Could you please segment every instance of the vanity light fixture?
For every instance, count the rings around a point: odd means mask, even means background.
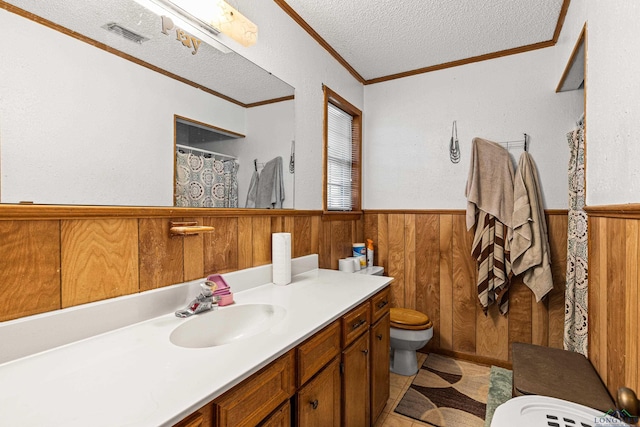
[[[160,17],[165,16],[171,20],[175,27],[194,35],[224,54],[234,52],[226,46],[216,37],[221,32],[174,3],[167,0],[134,0],[139,4]]]
[[[192,16],[196,20],[208,26],[216,32],[220,32],[224,34],[246,47],[250,46],[256,43],[258,30],[257,26],[224,0],[160,0],[163,2],[171,3],[183,11]]]
[[[258,26],[252,22],[238,11],[223,0],[214,0],[212,8],[214,12],[207,19],[211,26],[217,29],[224,34],[246,47],[250,46],[256,43],[258,34]],[[194,0],[173,0],[179,3],[186,2],[193,3]],[[194,1],[200,5],[202,3],[196,0]]]
[[[258,27],[238,11],[223,0],[135,0],[152,10],[146,3],[151,3],[163,9],[162,13],[155,12],[161,15],[171,13],[171,19],[178,18],[210,36],[215,36],[222,33],[246,47],[256,44],[257,39]]]

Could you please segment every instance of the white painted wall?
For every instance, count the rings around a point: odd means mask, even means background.
[[[640,80],[636,75],[640,59],[636,53],[640,32],[638,22],[640,4],[635,0],[572,0],[558,43],[554,47],[374,85],[362,87],[273,2],[244,2],[242,11],[260,26],[259,43],[248,49],[233,44],[234,49],[296,87],[296,136],[297,142],[296,209],[317,209],[321,208],[322,144],[322,100],[321,83],[325,83],[364,111],[364,209],[397,208],[402,209],[463,208],[470,140],[477,135],[496,140],[512,140],[527,131],[531,136],[531,152],[538,165],[547,208],[566,208],[568,147],[565,136],[585,108],[583,91],[555,94],[555,89],[583,25],[589,20],[587,78],[587,201],[589,205],[638,202],[640,198],[640,144],[634,143],[634,135],[640,135]],[[452,120],[458,120],[462,154],[462,161],[455,166],[448,161],[448,143]]]
[[[118,204],[149,205],[170,205],[172,201],[172,176],[157,178],[152,174],[160,168],[173,168],[171,155],[157,149],[167,135],[173,135],[171,125],[174,112],[196,120],[245,133],[245,129],[231,118],[223,123],[210,119],[217,111],[219,99],[147,70],[58,33],[0,10],[0,24],[7,32],[18,31],[15,35],[0,42],[0,55],[7,59],[19,52],[24,64],[6,68],[2,62],[0,88],[2,94],[0,117],[2,163],[1,168],[1,202],[32,200],[42,203],[112,204],[114,188],[120,193]],[[322,131],[323,103],[322,84],[326,84],[359,108],[363,105],[363,87],[315,41],[272,1],[254,1],[242,6],[242,12],[260,27],[259,43],[247,49],[229,42],[233,49],[295,87],[296,184],[295,207],[299,209],[322,209]],[[59,198],[56,184],[43,183],[46,179],[52,181],[52,168],[43,168],[32,177],[29,173],[15,174],[24,167],[28,170],[32,165],[16,161],[18,153],[39,153],[54,160],[59,150],[56,146],[43,147],[42,140],[55,141],[63,137],[75,142],[68,152],[89,152],[97,160],[82,170],[75,169],[74,162],[59,158],[55,163],[67,165],[65,175],[79,178],[73,191],[84,196]],[[92,172],[113,158],[130,163],[134,173],[107,180],[102,177],[110,171]],[[115,117],[120,119],[118,127],[106,123],[101,127],[82,125],[87,122],[94,122],[97,117]],[[67,101],[64,110],[42,101],[42,95],[51,94]],[[127,114],[122,107],[137,99],[145,99],[145,107],[135,109],[135,114]],[[90,107],[72,102],[78,91],[99,102],[91,103]],[[16,181],[26,183],[34,192],[11,193]],[[120,100],[105,104],[105,98],[114,93],[120,93]],[[142,138],[155,142],[155,146],[131,144]],[[150,165],[145,168],[137,159],[151,154]],[[138,195],[140,187],[148,190],[149,198],[141,199]],[[129,149],[129,156],[123,159],[118,156],[124,146]],[[25,124],[40,123],[39,127],[24,132]],[[54,77],[65,76],[64,83],[51,84]],[[50,78],[44,79],[39,76],[41,70],[47,70]],[[101,71],[107,67],[118,70],[107,75]],[[44,35],[49,42],[34,41]],[[171,99],[171,104],[166,103],[162,94]],[[90,191],[93,197],[89,199],[83,195]],[[34,85],[24,85],[33,79]],[[69,55],[61,58],[62,51]]]
[[[326,84],[364,112],[364,209],[391,208],[406,209],[463,208],[471,137],[480,136],[495,140],[519,139],[523,131],[531,134],[531,153],[538,164],[547,208],[566,208],[566,165],[568,153],[565,135],[582,111],[582,92],[555,94],[554,90],[584,22],[589,21],[587,77],[587,203],[591,205],[638,202],[640,198],[640,144],[633,143],[640,132],[640,80],[635,75],[640,59],[635,53],[640,32],[637,22],[640,5],[636,0],[572,0],[559,41],[555,47],[363,87],[273,1],[247,2],[242,11],[260,26],[259,43],[247,49],[233,44],[232,48],[295,87],[296,189],[296,209],[320,209],[322,205],[322,84]],[[34,200],[41,203],[104,203],[116,189],[124,198],[122,204],[149,205],[171,205],[172,178],[151,178],[155,169],[172,167],[172,154],[157,149],[171,133],[174,112],[209,124],[220,100],[9,13],[0,10],[0,26],[13,37],[0,40],[0,57],[17,59],[0,66],[0,101],[1,201]],[[37,157],[65,167],[64,174],[76,179],[72,192],[92,193],[94,200],[52,197],[60,187],[52,184],[55,175],[47,165],[32,167]],[[455,166],[448,161],[448,145],[452,121],[457,119],[463,159]],[[132,172],[114,179],[106,179],[110,159],[128,163]],[[221,127],[244,132],[242,119],[229,118]],[[132,113],[123,108],[134,99],[145,99],[145,106]],[[87,168],[79,168],[72,157],[87,152]],[[16,181],[25,184],[34,191],[11,193]],[[73,102],[77,92],[90,94],[91,103]],[[65,152],[49,142],[64,139],[72,142]],[[41,102],[45,95],[58,97],[58,104]],[[120,119],[117,127],[103,120],[106,116]],[[117,101],[105,101],[113,92],[122,95]],[[139,188],[147,190],[149,200],[139,198]],[[141,138],[153,142],[135,145]],[[108,66],[110,75],[101,71]]]
[[[322,84],[327,85],[358,108],[363,109],[363,86],[341,66],[273,1],[245,1],[239,10],[259,26],[258,44],[248,48],[244,48],[236,43],[228,43],[232,48],[258,65],[278,76],[295,88],[296,151],[295,204],[296,209],[322,209],[322,177],[323,165],[322,160],[323,138],[323,99]]]
[[[523,131],[530,135],[530,151],[538,167],[546,208],[567,208],[567,165],[569,154],[565,134],[573,128],[583,109],[583,92],[578,91],[555,94],[555,88],[561,75],[554,66],[555,54],[553,47],[366,86],[365,85],[364,174],[364,209],[465,209],[466,201],[464,194],[469,165],[472,138],[477,136],[498,142],[523,139]],[[454,119],[457,123],[462,159],[457,165],[449,161],[449,142]],[[516,161],[522,149],[511,149]]]
[[[254,170],[253,160],[257,158],[259,163],[263,164],[278,156],[282,157],[283,165],[283,180],[285,191],[285,199],[283,203],[283,208],[294,208],[294,174],[289,173],[289,161],[291,149],[291,142],[294,138],[295,120],[294,113],[295,101],[291,100],[246,109],[247,122],[246,137],[242,139],[201,144],[198,146],[213,151],[237,156],[240,165],[238,173],[239,208],[245,206],[249,186]]]
[[[604,0],[577,0],[577,4],[584,3],[588,22],[587,57],[587,131],[587,205],[598,205],[640,203],[640,79],[637,74],[640,67],[640,56],[638,52],[640,36],[640,3],[636,0],[618,0],[613,2]]]
[[[12,37],[0,37],[0,153],[0,199],[4,204],[26,200],[41,203],[173,206],[173,116],[177,114],[245,134],[245,116],[244,109],[62,34],[0,9],[0,28]]]

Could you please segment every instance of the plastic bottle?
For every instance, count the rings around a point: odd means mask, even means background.
[[[360,264],[361,268],[366,268],[367,264],[366,253],[366,248],[364,243],[355,243],[352,245],[353,249],[353,256],[357,257],[361,260]]]
[[[366,254],[367,262],[367,267],[373,267],[374,259],[374,253],[373,240],[369,239],[367,239],[367,250]]]

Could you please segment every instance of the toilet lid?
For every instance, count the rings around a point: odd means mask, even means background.
[[[427,315],[418,311],[407,308],[391,308],[391,324],[394,328],[415,330],[428,329],[433,325]]]
[[[391,326],[401,329],[416,330],[424,330],[432,327],[432,322],[426,314],[411,309],[403,308],[390,308],[390,316]]]

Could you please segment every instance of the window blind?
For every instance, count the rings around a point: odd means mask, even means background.
[[[327,148],[327,209],[337,211],[351,211],[353,206],[352,189],[353,180],[352,178],[353,162],[353,117],[339,108],[328,102],[328,121],[327,125],[328,129]]]

